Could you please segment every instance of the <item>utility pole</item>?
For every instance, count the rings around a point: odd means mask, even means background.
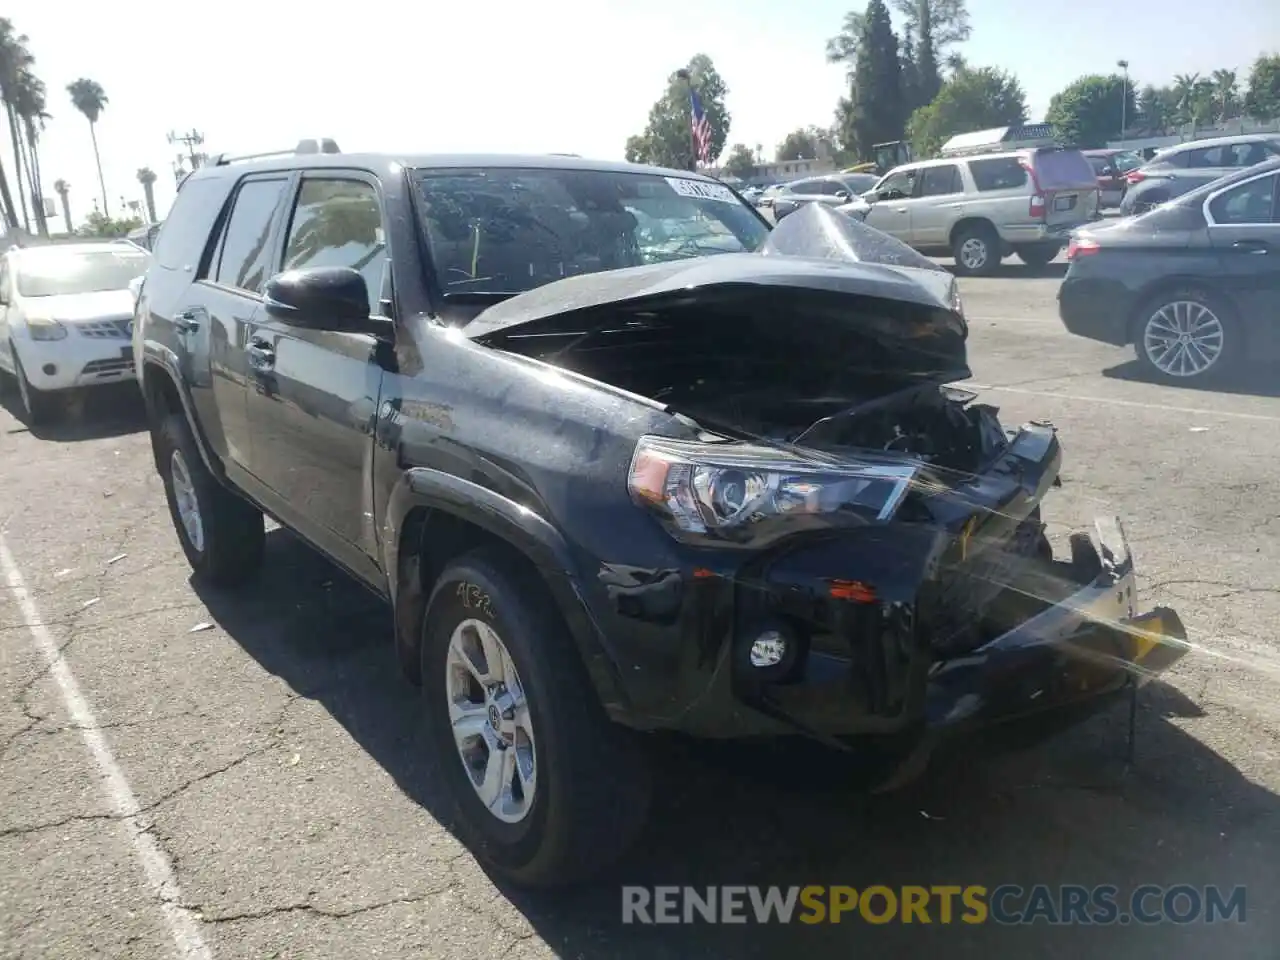
[[[1128,74],[1129,61],[1121,59],[1117,61],[1117,66],[1123,70],[1120,140],[1124,140],[1127,120]]]
[[[204,135],[193,128],[190,132],[179,134],[170,131],[167,138],[170,145],[182,144],[186,149],[187,156],[193,170],[205,159],[205,155],[196,151],[196,146],[202,146],[204,142]]]

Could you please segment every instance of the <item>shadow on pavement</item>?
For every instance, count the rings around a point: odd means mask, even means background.
[[[136,383],[130,382],[71,392],[59,405],[56,414],[48,423],[33,427],[27,424],[21,401],[16,388],[0,390],[0,404],[34,436],[42,440],[65,443],[111,438],[143,431],[147,429],[143,399]]]
[[[1132,959],[1275,957],[1280,883],[1280,801],[1180,728],[1203,714],[1173,687],[1152,683],[1141,692],[1136,766],[1124,765],[1127,714],[1122,706],[1031,752],[987,756],[978,743],[944,756],[923,781],[898,793],[870,797],[852,784],[847,759],[806,743],[715,745],[656,737],[657,786],[650,824],[630,858],[580,891],[547,895],[503,890],[558,955],[573,958],[847,958],[870,946],[896,957],[996,958],[1110,956]],[[266,669],[324,707],[412,799],[447,825],[450,813],[419,734],[417,696],[393,664],[389,609],[381,602],[284,531],[273,531],[261,581],[233,595],[198,587],[213,619]],[[1246,923],[1085,926],[971,924],[942,922],[935,900],[928,923],[874,925],[852,913],[838,924],[622,925],[622,885],[888,885],[1117,885],[1124,891],[1146,884],[1247,885]],[[1007,904],[1019,909],[1026,899],[1014,895]]]
[[[1273,365],[1243,363],[1232,369],[1229,376],[1216,377],[1202,383],[1194,382],[1172,385],[1186,390],[1234,395],[1250,395],[1262,397],[1280,397],[1280,382],[1276,379]],[[1137,360],[1130,361],[1102,370],[1103,376],[1112,379],[1146,383],[1160,382],[1163,386],[1169,384],[1151,377]]]
[[[1006,259],[991,273],[985,276],[965,279],[1008,279],[1012,280],[1032,278],[1036,279],[1053,278],[1060,279],[1064,277],[1068,268],[1067,263],[1053,262],[1047,265],[1038,267],[1026,265],[1014,255]],[[953,263],[945,263],[944,267],[954,273],[955,268]]]

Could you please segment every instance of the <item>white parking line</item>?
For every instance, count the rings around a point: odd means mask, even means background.
[[[50,675],[58,687],[66,709],[98,767],[102,788],[111,811],[124,826],[135,854],[143,870],[152,896],[158,903],[180,960],[212,960],[212,955],[204,939],[195,913],[181,905],[182,896],[170,859],[140,821],[140,807],[123,771],[115,759],[73,674],[43,622],[37,607],[26,587],[24,579],[4,539],[0,535],[0,569],[18,605],[23,621],[36,645],[47,661]]]
[[[1180,406],[1161,403],[1145,402],[1112,398],[1034,390],[1008,386],[963,382],[963,386],[978,390],[998,391],[1050,399],[1066,400],[1136,408],[1208,417],[1215,417],[1280,423],[1280,415],[1271,415]]]

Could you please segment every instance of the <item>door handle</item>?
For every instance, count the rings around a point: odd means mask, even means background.
[[[1233,249],[1245,253],[1256,255],[1264,255],[1268,253],[1270,248],[1266,241],[1258,240],[1240,240],[1232,243]]]
[[[908,212],[908,208],[894,208],[896,213],[906,213]]]
[[[266,368],[274,365],[275,355],[273,345],[263,338],[255,337],[250,340],[247,351],[253,366],[257,368]]]
[[[190,310],[186,310],[175,317],[173,322],[175,327],[179,332],[188,333],[196,331],[199,327],[199,322],[194,311]]]

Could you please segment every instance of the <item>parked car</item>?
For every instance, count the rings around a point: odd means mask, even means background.
[[[155,223],[145,224],[131,231],[127,235],[128,240],[149,251],[153,249],[155,240],[163,223],[157,222]]]
[[[803,179],[786,184],[773,200],[773,210],[775,222],[809,203],[836,206],[846,203],[851,199],[874,187],[878,177],[870,174],[842,173]]]
[[[805,735],[846,751],[860,737],[899,745],[899,779],[919,770],[938,739],[990,723],[1076,717],[1170,665],[1187,649],[1174,612],[1136,613],[1132,558],[1117,522],[1075,538],[1072,561],[1053,561],[1038,510],[1058,479],[1062,453],[1055,429],[1040,421],[1006,431],[994,409],[945,384],[970,375],[956,278],[897,242],[814,204],[774,228],[723,185],[692,172],[559,157],[348,155],[310,150],[263,159],[211,158],[180,188],[143,286],[134,340],[155,458],[178,538],[198,580],[229,586],[249,580],[263,563],[265,512],[390,601],[401,667],[422,690],[427,738],[457,809],[457,828],[487,865],[518,883],[543,886],[583,878],[622,853],[644,821],[650,778],[638,734],[666,729],[715,738]],[[739,250],[646,263],[633,210],[695,225],[710,220],[737,240]]]
[[[1070,231],[1098,218],[1098,189],[1093,169],[1080,150],[1042,147],[967,156],[948,157],[908,164],[891,171],[859,199],[838,208],[842,213],[855,217],[927,254],[954,256],[957,272],[966,275],[987,275],[997,269],[1004,256],[1014,252],[1029,266],[1042,267],[1054,260],[1068,242]]]
[[[1253,134],[1192,141],[1158,151],[1150,161],[1125,174],[1127,185],[1120,212],[1127,216],[1143,212],[1219,178],[1280,155],[1280,134]]]
[[[11,249],[0,258],[0,373],[15,382],[29,424],[43,424],[57,413],[60,399],[71,389],[130,380],[134,377],[131,335],[134,302],[129,283],[144,274],[150,260],[148,253],[128,241],[47,244]]]
[[[1142,215],[1077,231],[1068,251],[1069,269],[1058,294],[1060,318],[1070,333],[1118,345],[1133,344],[1140,362],[1154,378],[1173,383],[1194,383],[1225,376],[1244,358],[1274,361],[1280,352],[1280,247],[1280,159],[1274,159],[1206,184]]]
[[[1143,160],[1140,155],[1131,151],[1112,149],[1083,150],[1084,154],[1094,168],[1100,194],[1100,206],[1110,208],[1119,206],[1123,198],[1127,184],[1123,175],[1142,166]]]
[[[767,209],[771,209],[776,198],[786,190],[787,184],[782,183],[780,184],[774,184],[764,188],[763,192],[755,202],[755,206]]]

